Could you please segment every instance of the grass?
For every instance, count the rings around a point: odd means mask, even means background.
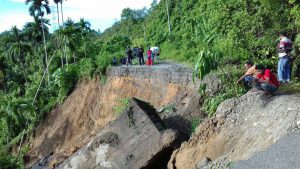
[[[191,120],[191,134],[194,134],[196,130],[196,129],[203,120],[202,118],[195,118]]]
[[[173,104],[170,104],[166,105],[166,106],[162,108],[162,112],[165,113],[170,113],[175,111],[175,105]]]
[[[120,98],[122,99],[117,99],[117,105],[113,107],[114,113],[118,116],[119,116],[129,108],[129,99],[127,98]]]
[[[244,70],[240,69],[238,66],[234,65],[224,65],[226,66],[222,67],[223,71],[219,69],[211,73],[217,74],[220,79],[221,79],[222,83],[222,88],[213,96],[206,96],[204,90],[205,92],[205,86],[200,86],[199,89],[200,94],[204,95],[205,100],[203,104],[202,110],[210,117],[214,115],[216,110],[220,103],[221,103],[226,100],[234,97],[238,97],[242,95],[247,92],[246,91],[242,85],[237,85],[236,83],[237,79],[241,76]]]
[[[300,82],[299,80],[297,81],[293,81],[289,83],[290,84],[284,86],[284,85],[281,86],[279,90],[280,92],[292,94],[296,94],[300,95]]]

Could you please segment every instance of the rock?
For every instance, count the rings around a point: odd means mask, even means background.
[[[65,169],[69,168],[76,169],[128,169],[153,168],[156,164],[162,163],[163,160],[168,161],[165,159],[166,154],[169,150],[173,150],[173,146],[177,139],[177,134],[174,130],[168,129],[159,117],[154,108],[146,103],[137,99],[132,99],[130,102],[130,109],[125,112],[118,118],[98,133],[96,137],[84,147],[79,150],[60,165],[57,167],[60,169]]]
[[[208,74],[210,75],[205,76],[201,83],[201,84],[205,84],[205,92],[208,96],[212,96],[218,92],[221,88],[222,87],[222,83],[220,79],[216,76],[218,75],[212,74]]]
[[[205,158],[198,162],[196,168],[199,169],[203,168],[208,165],[211,161],[209,158],[205,157]]]

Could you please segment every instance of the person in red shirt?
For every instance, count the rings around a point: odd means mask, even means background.
[[[148,57],[148,62],[147,60],[148,64],[148,65],[152,66],[153,65],[153,61],[151,56],[152,54],[152,50],[151,52],[150,48],[149,46],[147,53]]]
[[[278,89],[280,85],[278,81],[276,76],[272,73],[270,69],[265,69],[264,66],[260,65],[258,65],[257,64],[256,69],[258,73],[258,74],[255,81],[256,83],[256,88],[260,90],[262,90],[266,92],[266,94],[271,93],[273,93],[278,90]]]

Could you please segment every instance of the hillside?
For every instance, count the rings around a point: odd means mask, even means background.
[[[154,0],[150,9],[134,9],[126,8],[122,11],[121,20],[103,32],[92,30],[89,22],[82,18],[77,22],[66,18],[54,32],[49,32],[49,20],[45,18],[50,12],[49,1],[45,0],[26,0],[32,21],[28,22],[21,28],[14,26],[8,31],[0,33],[0,166],[6,169],[21,169],[29,162],[50,160],[46,157],[52,156],[51,165],[58,164],[82,147],[86,146],[97,133],[117,118],[128,104],[129,98],[134,97],[153,105],[162,120],[173,130],[178,131],[181,135],[180,142],[190,140],[181,146],[178,144],[170,149],[178,149],[178,154],[174,153],[169,167],[194,167],[196,162],[202,159],[203,151],[197,149],[200,133],[191,136],[197,126],[213,125],[213,137],[219,137],[214,127],[224,123],[224,130],[226,137],[231,137],[234,131],[246,132],[240,129],[230,128],[231,120],[226,118],[219,122],[215,114],[226,109],[221,103],[229,99],[233,99],[235,108],[241,105],[252,106],[247,100],[255,99],[259,104],[261,100],[270,102],[272,106],[276,106],[277,101],[291,102],[290,107],[297,109],[300,71],[300,17],[299,12],[300,2],[293,0],[286,1],[278,0],[226,0],[162,0],[158,3]],[[293,49],[291,53],[292,73],[292,82],[280,88],[281,96],[277,95],[271,98],[265,98],[259,94],[252,97],[242,85],[234,85],[242,74],[245,60],[251,60],[270,69],[276,74],[278,66],[278,52],[276,48],[279,32],[286,33],[293,43]],[[142,46],[146,52],[149,46],[159,46],[161,60],[155,62],[155,66],[111,67],[113,57],[121,58],[125,56],[125,50],[127,46],[135,47]],[[213,160],[223,153],[232,159],[230,151],[234,149],[231,145],[240,139],[245,139],[243,135],[237,135],[237,140],[224,143],[225,148],[210,156]],[[199,154],[189,166],[177,159],[190,159],[184,154],[191,151]],[[229,116],[250,118],[243,109],[230,112]],[[267,117],[272,116],[272,107],[261,106],[256,110],[265,111]],[[259,149],[271,146],[263,140],[257,149],[253,148],[253,152],[246,152],[245,157]],[[276,115],[281,119],[286,110],[276,109]],[[278,132],[283,137],[289,130],[283,127]],[[295,111],[287,117],[298,119],[298,115]],[[207,135],[207,139],[216,144],[220,143]],[[258,132],[253,132],[251,137],[260,137]],[[63,0],[58,0],[54,3],[62,5]],[[276,123],[276,119],[267,119],[271,123]],[[187,63],[193,70],[181,65]],[[153,163],[155,157],[146,158]],[[159,138],[163,133],[155,135]],[[208,143],[207,150],[212,147]],[[248,109],[252,112],[257,109]],[[154,152],[160,154],[159,150]]]
[[[191,131],[191,122],[193,118],[204,116],[200,111],[200,102],[201,98],[197,90],[197,83],[193,84],[191,76],[191,70],[180,65],[172,64],[163,64],[153,67],[140,66],[127,67],[125,66],[108,68],[106,81],[98,80],[93,80],[79,84],[74,91],[63,104],[54,109],[44,123],[38,127],[36,137],[32,140],[32,144],[28,153],[31,160],[31,164],[53,153],[52,159],[49,165],[50,168],[60,163],[79,149],[92,139],[101,129],[114,120],[122,113],[124,105],[129,98],[136,97],[150,103],[157,109],[165,108],[169,107],[167,113],[162,113],[161,117],[167,125],[178,130],[186,139]]]
[[[215,0],[202,1],[188,0],[183,1],[179,0],[172,0],[170,1],[160,1],[159,4],[151,8],[148,15],[136,18],[134,13],[139,11],[132,10],[121,13],[126,16],[102,33],[101,37],[105,40],[109,39],[115,36],[123,35],[130,39],[132,46],[160,46],[164,58],[171,59],[183,62],[196,63],[199,52],[205,48],[215,52],[221,52],[224,56],[221,61],[227,63],[239,63],[243,60],[250,59],[267,64],[273,68],[276,61],[276,45],[279,32],[286,31],[291,39],[295,40],[299,26],[299,17],[295,12],[299,7],[299,3],[295,1],[266,0],[264,1],[239,1],[231,0],[229,1]],[[168,19],[167,6],[169,10],[171,32],[168,31]],[[166,3],[169,2],[168,7]],[[295,50],[296,54],[299,52]]]
[[[40,126],[28,155],[41,166],[64,168],[78,168],[104,167],[113,169],[124,168],[150,168],[162,164],[159,168],[163,169],[167,168],[166,160],[170,169],[180,169],[209,168],[213,167],[226,168],[230,166],[242,167],[243,161],[238,161],[255,158],[257,163],[265,163],[255,157],[278,141],[284,140],[289,133],[300,128],[300,96],[295,94],[279,93],[273,95],[265,95],[260,92],[249,92],[242,96],[226,100],[219,105],[213,117],[204,119],[191,136],[189,134],[195,119],[202,119],[206,116],[199,110],[203,105],[203,99],[197,91],[197,87],[201,82],[193,83],[191,70],[176,64],[162,64],[153,67],[137,66],[129,66],[113,67],[107,70],[107,80],[104,84],[98,81],[92,81],[79,85],[66,101],[66,102],[51,113],[45,124]],[[148,102],[136,101],[132,104],[133,120],[135,127],[130,127],[127,114],[130,109],[122,109],[118,113],[120,100],[133,97],[137,97]],[[214,94],[219,88],[221,82],[211,77],[204,80],[207,86],[206,93]],[[149,110],[156,111],[162,120],[152,119]],[[292,149],[287,145],[276,150],[277,151],[289,153],[286,149]],[[144,104],[152,104],[154,108],[145,108]],[[297,158],[291,158],[293,165]],[[145,111],[147,115],[143,114],[140,110]],[[157,127],[157,123],[164,128]],[[284,166],[289,164],[282,162]],[[37,156],[41,159],[36,161]]]

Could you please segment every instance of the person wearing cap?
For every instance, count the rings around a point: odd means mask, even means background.
[[[249,60],[247,60],[244,65],[244,67],[246,70],[245,74],[239,78],[237,82],[235,83],[240,84],[238,83],[243,82],[243,85],[248,89],[250,89],[252,87],[252,83],[256,76],[257,76],[257,72],[255,68],[256,66]]]
[[[256,65],[256,70],[258,73],[258,74],[255,80],[256,84],[256,88],[263,91],[267,94],[271,93],[271,94],[278,90],[278,89],[280,85],[278,81],[276,76],[272,73],[270,69],[265,69],[263,65]]]

